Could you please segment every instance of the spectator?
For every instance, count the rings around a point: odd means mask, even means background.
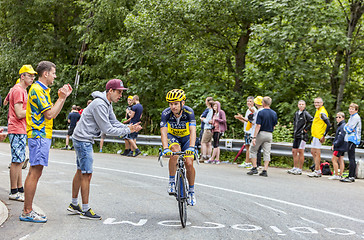
[[[129,124],[131,119],[130,114],[132,107],[134,103],[133,96],[129,96],[127,100],[128,104],[128,105],[125,111],[126,111],[125,120],[124,119],[123,124]],[[125,149],[123,153],[120,155],[127,156],[131,150],[131,147],[128,140],[125,138],[128,136],[124,136],[125,145]]]
[[[212,98],[210,99],[206,99],[206,104],[208,111],[208,112],[205,118],[200,116],[200,120],[204,123],[204,129],[201,141],[201,158],[202,160],[206,160],[211,158],[212,147],[211,143],[213,134],[212,130],[213,126],[211,122],[213,115],[213,111],[212,107],[214,103]]]
[[[69,113],[67,121],[69,125],[68,126],[68,132],[66,138],[66,146],[60,149],[64,150],[68,150],[72,148],[69,147],[69,140],[70,136],[72,136],[74,129],[81,116],[77,109],[77,106],[73,104],[71,112]]]
[[[90,98],[87,102],[87,107],[92,101]]]
[[[20,82],[11,89],[8,95],[9,102],[8,125],[8,134],[10,142],[11,152],[12,157],[10,169],[10,189],[9,199],[11,200],[24,201],[24,190],[22,182],[22,167],[26,158],[26,142],[27,138],[26,131],[26,110],[28,93],[27,93],[26,88],[32,84],[36,73],[31,65],[23,65],[19,71],[20,77]]]
[[[80,106],[76,106],[76,108],[79,114],[82,115],[83,110]]]
[[[134,95],[133,98],[133,102],[134,104],[131,109],[129,113],[130,113],[130,115],[131,121],[130,119],[130,124],[134,124],[139,123],[142,116],[143,108],[139,101],[139,97],[136,95]],[[128,141],[128,145],[129,145],[131,150],[129,152],[126,156],[131,157],[135,157],[142,153],[141,152],[138,148],[137,144],[136,143],[136,139],[138,135],[138,132],[135,132],[128,134],[124,141]],[[133,154],[134,152],[134,156]]]
[[[201,153],[202,151],[202,147],[201,142],[204,130],[204,126],[205,124],[202,120],[201,123],[201,129],[199,135],[199,136],[200,137],[196,138],[196,142],[195,144],[196,148],[199,148],[201,145]],[[207,107],[200,116],[200,120],[202,118],[206,118],[206,117],[208,113],[210,108],[208,107]],[[207,97],[205,101],[206,106],[207,106],[209,101],[212,100],[212,97]]]
[[[362,129],[361,119],[359,115],[358,114],[359,107],[356,103],[351,103],[349,107],[349,111],[350,117],[348,122],[344,127],[345,133],[346,131],[345,139],[348,143],[348,147],[349,169],[349,176],[346,178],[340,180],[340,181],[345,182],[352,183],[350,182],[355,182],[355,173],[356,169],[355,152],[356,145],[359,145],[361,140],[361,127]]]
[[[99,152],[102,153],[103,151],[104,139],[106,138],[106,134],[102,133],[100,139],[100,147]]]
[[[90,183],[93,171],[93,148],[94,138],[99,136],[103,133],[114,136],[122,136],[129,133],[138,131],[142,128],[138,123],[127,126],[117,121],[116,117],[113,111],[112,103],[118,102],[122,95],[123,91],[128,89],[123,86],[122,80],[117,79],[111,79],[106,85],[106,91],[102,92],[96,91],[91,94],[95,98],[84,111],[78,124],[77,124],[73,134],[73,139],[77,160],[77,170],[74,176],[72,186],[72,201],[67,210],[73,213],[80,214],[80,218],[97,220],[102,218],[100,216],[93,212],[89,205],[89,199]],[[78,203],[78,195],[81,189],[82,203],[82,209]]]
[[[239,113],[233,117],[244,123],[244,139],[245,143],[244,143],[246,151],[246,158],[244,162],[237,167],[240,167],[247,168],[252,166],[251,160],[249,156],[249,150],[251,142],[251,134],[254,133],[255,125],[252,124],[252,122],[249,122],[249,114],[251,119],[253,119],[254,115],[254,114],[257,110],[254,106],[254,97],[250,95],[247,99],[247,104],[248,108],[246,112],[244,117]]]
[[[6,97],[3,102],[3,105],[6,106],[9,102],[9,94],[11,90],[12,89],[10,89]],[[17,85],[20,81],[20,77],[19,79],[17,79],[16,83]]]
[[[293,160],[294,164],[293,168],[287,171],[289,174],[300,175],[302,174],[302,170],[304,162],[304,152],[306,144],[308,140],[308,134],[307,134],[310,129],[312,124],[313,118],[306,110],[306,104],[304,100],[300,100],[298,103],[299,110],[295,112],[294,117],[294,129],[293,138],[294,138],[292,150]]]
[[[332,162],[334,170],[334,175],[328,178],[328,179],[333,180],[340,180],[345,167],[344,162],[344,154],[346,150],[347,152],[347,143],[345,140],[345,136],[346,134],[344,130],[345,122],[345,114],[342,112],[338,112],[336,116],[337,126],[338,126],[336,131],[335,138],[333,142],[332,149],[333,151]],[[340,166],[340,173],[338,170],[338,163]]]
[[[315,98],[314,103],[316,110],[311,128],[311,134],[313,138],[311,145],[311,153],[313,157],[315,166],[315,171],[311,172],[313,173],[308,174],[309,177],[321,177],[322,175],[320,168],[321,158],[321,151],[322,143],[324,143],[326,134],[327,134],[331,126],[329,121],[328,114],[324,106],[323,107],[323,102],[322,98],[318,97],[319,98]]]
[[[212,121],[212,125],[214,126],[213,131],[213,138],[214,142],[213,147],[213,151],[211,159],[207,160],[206,163],[211,163],[220,164],[220,154],[219,141],[222,135],[226,130],[227,128],[225,111],[221,110],[220,102],[216,101],[215,100],[213,107],[213,111],[214,113]]]
[[[253,168],[246,174],[251,175],[258,173],[257,166],[257,152],[260,146],[262,146],[264,157],[264,170],[258,175],[262,176],[267,177],[267,170],[269,165],[270,159],[271,144],[273,138],[272,134],[274,130],[274,128],[277,123],[277,116],[276,112],[269,108],[272,102],[272,100],[269,96],[264,97],[262,103],[264,108],[258,112],[256,120],[256,125],[254,133],[252,139],[252,145],[250,153],[250,156],[252,159]]]
[[[48,220],[45,216],[33,211],[33,201],[35,194],[38,181],[42,174],[43,167],[48,165],[49,152],[52,139],[53,120],[60,112],[64,104],[66,99],[72,92],[72,88],[68,83],[58,90],[58,95],[59,97],[55,104],[51,102],[49,85],[52,85],[56,76],[56,66],[54,63],[47,61],[43,61],[38,64],[37,69],[39,79],[37,82],[33,83],[29,91],[26,112],[26,117],[30,168],[24,184],[25,195],[24,208],[22,213],[19,218],[23,221],[44,223]]]

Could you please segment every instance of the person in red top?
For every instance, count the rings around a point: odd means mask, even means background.
[[[26,142],[27,137],[26,132],[26,108],[28,96],[27,93],[26,88],[32,84],[36,73],[31,65],[24,65],[19,71],[20,77],[20,81],[10,90],[9,95],[8,131],[8,134],[10,143],[12,158],[10,169],[10,185],[11,191],[9,195],[10,200],[24,201],[24,191],[22,181],[22,167],[25,160]]]
[[[211,123],[213,126],[213,151],[211,159],[208,160],[207,163],[211,163],[220,164],[220,154],[219,141],[222,135],[227,129],[226,119],[226,115],[224,111],[222,109],[221,111],[220,102],[216,101],[215,100],[213,107],[213,120],[212,118]]]

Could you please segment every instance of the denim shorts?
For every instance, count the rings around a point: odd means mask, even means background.
[[[128,134],[123,138],[126,139],[133,140],[137,138],[138,134],[138,132],[135,132]]]
[[[245,143],[245,145],[250,145],[252,140],[252,137],[250,133],[245,133],[244,137]]]
[[[89,142],[78,141],[78,140],[73,139],[73,144],[76,154],[77,169],[80,170],[83,174],[88,173],[92,173],[93,171],[93,144]]]
[[[17,163],[22,163],[25,161],[26,151],[26,145],[27,135],[25,134],[8,134],[8,135],[10,142],[11,152],[12,158],[12,162]]]
[[[48,166],[48,161],[50,148],[52,140],[47,138],[28,138],[29,158],[30,167],[31,166],[41,165],[44,166]]]

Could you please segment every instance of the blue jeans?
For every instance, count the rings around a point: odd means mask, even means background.
[[[73,144],[76,154],[77,169],[81,170],[82,174],[88,173],[92,173],[93,171],[93,147],[92,143],[80,141],[73,139]]]

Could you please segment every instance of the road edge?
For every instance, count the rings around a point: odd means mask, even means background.
[[[0,226],[2,226],[4,222],[8,219],[9,215],[9,213],[8,209],[5,204],[1,199],[0,201]]]

